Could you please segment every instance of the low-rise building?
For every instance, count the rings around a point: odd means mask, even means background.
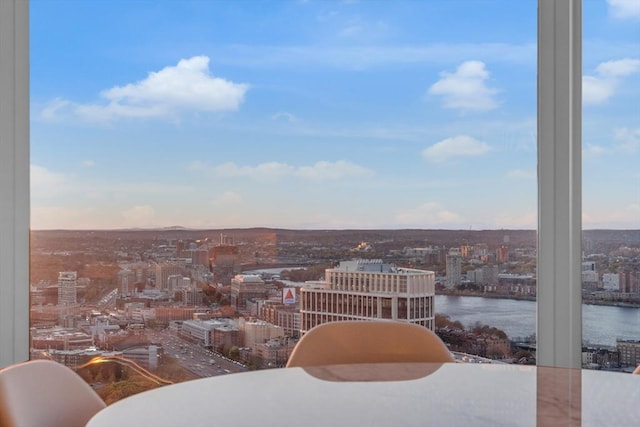
[[[640,365],[640,341],[634,340],[616,340],[616,347],[619,352],[620,358],[620,364],[624,366],[636,366]]]

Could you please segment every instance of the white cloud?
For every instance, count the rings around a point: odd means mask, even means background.
[[[497,108],[498,104],[494,97],[498,92],[498,90],[487,86],[486,83],[491,74],[487,71],[484,63],[480,61],[467,61],[459,65],[454,73],[444,71],[440,73],[441,79],[432,85],[428,90],[428,94],[442,96],[445,108],[457,109],[463,111],[487,111]]]
[[[472,137],[465,135],[460,135],[454,137],[445,139],[434,144],[428,147],[422,151],[422,155],[428,160],[434,162],[442,162],[454,157],[459,157],[476,156],[484,154],[492,148],[489,145]]]
[[[637,152],[640,148],[640,128],[633,129],[625,128],[620,128],[614,130],[614,137],[617,144],[617,148],[623,152],[628,154]]]
[[[82,162],[82,166],[86,168],[91,168],[95,166],[95,161],[91,160],[86,160]]]
[[[584,104],[601,104],[608,100],[615,92],[616,82],[612,80],[608,80],[591,76],[584,76],[582,83],[582,96]]]
[[[284,112],[279,112],[271,116],[272,120],[277,120],[282,119],[286,120],[290,122],[294,122],[298,120],[297,119],[296,116],[290,113]]]
[[[445,208],[438,203],[434,202],[429,202],[421,205],[416,208],[401,212],[396,215],[396,220],[398,224],[407,225],[431,227],[435,226],[444,225],[461,224],[464,222],[464,218],[460,215]]]
[[[139,227],[149,227],[151,223],[152,225],[155,218],[155,211],[152,206],[146,205],[139,205],[131,208],[122,212],[122,217],[124,218],[126,225],[130,226]]]
[[[40,111],[40,115],[44,120],[51,121],[55,121],[58,117],[59,112],[63,111],[67,108],[73,104],[70,101],[60,98],[56,98],[50,102]]]
[[[604,77],[624,77],[636,73],[640,71],[640,59],[625,58],[623,59],[604,62],[599,64],[596,69],[597,73]],[[640,4],[639,0],[638,4]]]
[[[595,75],[587,75],[583,76],[582,85],[582,91],[583,103],[586,105],[601,104],[605,102],[615,94],[623,77],[640,72],[640,59],[625,58],[623,59],[603,62],[598,65],[595,70]]]
[[[536,179],[538,173],[534,170],[526,170],[516,169],[507,172],[507,177],[509,178],[522,179]]]
[[[257,180],[275,180],[287,177],[295,177],[315,181],[323,181],[338,180],[350,177],[356,177],[369,176],[374,175],[372,171],[366,168],[344,160],[340,160],[335,162],[319,161],[310,166],[293,166],[285,163],[275,162],[268,162],[259,164],[255,166],[240,166],[233,162],[229,162],[209,168],[200,162],[193,162],[188,168],[191,170],[211,170],[215,175],[223,177],[248,177]]]
[[[640,18],[640,1],[636,0],[606,0],[609,6],[609,10],[612,15],[617,18],[623,19],[628,18]]]
[[[239,166],[233,162],[229,162],[212,167],[216,175],[227,177],[248,177],[260,180],[261,179],[277,179],[293,173],[295,168],[284,163],[272,162],[263,163],[256,166]]]
[[[349,177],[366,176],[372,175],[372,171],[356,164],[346,161],[341,160],[336,162],[331,162],[321,161],[317,162],[312,166],[306,166],[298,167],[295,173],[296,176],[316,181],[334,180],[338,180]]]
[[[105,103],[79,104],[60,99],[53,100],[40,114],[44,119],[52,119],[64,110],[70,110],[73,114],[89,121],[106,122],[122,118],[167,118],[178,119],[182,112],[213,112],[236,111],[242,102],[249,87],[247,84],[238,84],[222,78],[212,76],[209,71],[209,58],[205,56],[197,56],[180,60],[176,66],[168,66],[156,72],[152,72],[144,79],[137,82],[111,88],[100,92]]]

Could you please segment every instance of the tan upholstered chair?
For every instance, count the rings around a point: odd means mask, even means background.
[[[0,427],[32,427],[36,426],[51,427],[83,427],[93,415],[106,406],[99,396],[95,392],[82,378],[69,368],[56,362],[48,360],[36,360],[13,365],[0,370]]]
[[[453,357],[439,337],[431,331],[419,325],[390,321],[342,321],[322,324],[313,328],[302,337],[294,349],[286,367],[304,367],[337,364],[404,362],[432,362],[436,363],[453,362]]]

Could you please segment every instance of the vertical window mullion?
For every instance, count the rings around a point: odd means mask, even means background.
[[[537,296],[537,365],[576,368],[581,368],[581,345],[582,335],[580,258],[581,254],[581,69],[581,0],[539,0],[538,5],[538,229]]]

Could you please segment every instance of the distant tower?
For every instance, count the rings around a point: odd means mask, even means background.
[[[169,261],[156,264],[155,270],[155,288],[166,291],[169,290],[168,278],[172,275],[182,275],[186,271],[182,263]]]
[[[221,233],[220,236],[220,246],[232,246],[235,244],[234,241],[233,237],[225,235]]]
[[[182,258],[183,256],[183,252],[185,248],[183,240],[178,240],[176,243],[176,255],[178,258]]]
[[[118,272],[118,279],[120,287],[120,291],[121,295],[128,295],[132,292],[134,288],[134,284],[136,283],[136,272],[128,269],[123,269]]]
[[[461,268],[462,260],[461,255],[459,249],[455,248],[450,250],[448,255],[446,257],[446,288],[453,288],[460,285],[461,283],[462,272]]]
[[[509,260],[509,246],[505,245],[501,245],[496,251],[496,261],[499,263],[507,263]]]
[[[77,303],[77,272],[59,272],[58,283],[58,306],[75,306]]]

